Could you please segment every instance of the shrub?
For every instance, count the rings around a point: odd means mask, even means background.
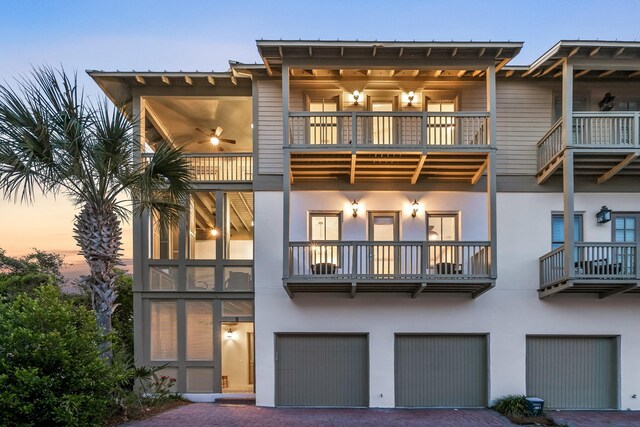
[[[507,395],[496,400],[493,407],[496,411],[508,417],[526,417],[531,416],[531,414],[527,407],[526,396],[522,395]]]
[[[17,425],[84,426],[99,425],[112,408],[113,395],[118,379],[113,375],[111,366],[101,359],[98,344],[102,340],[93,312],[62,298],[58,289],[50,284],[34,289],[32,297],[22,293],[13,301],[0,302],[0,417],[7,426]]]

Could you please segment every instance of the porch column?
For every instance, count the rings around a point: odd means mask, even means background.
[[[133,268],[133,283],[132,288],[134,299],[133,303],[134,323],[134,361],[137,366],[144,364],[143,355],[144,343],[147,338],[144,334],[143,303],[141,293],[144,289],[143,279],[147,276],[143,270],[147,264],[146,261],[149,255],[148,241],[149,237],[149,212],[145,210],[141,215],[133,215],[132,220],[132,228],[133,252],[132,256]],[[138,95],[134,93],[132,103],[134,146],[132,152],[135,165],[139,165],[142,161],[141,154],[145,139],[145,115],[144,100]]]
[[[497,191],[496,184],[497,182],[496,169],[496,88],[495,65],[491,64],[486,71],[486,87],[487,109],[489,113],[489,125],[487,134],[489,141],[490,150],[487,160],[487,186],[488,208],[488,234],[490,245],[490,275],[493,280],[497,277],[497,211],[496,207]]]
[[[282,172],[283,176],[283,265],[283,282],[287,282],[289,271],[289,251],[290,229],[290,193],[291,189],[290,174],[290,154],[288,149],[289,143],[289,65],[283,62],[282,69],[282,100],[283,122],[283,168]]]
[[[563,64],[562,107],[562,143],[565,149],[563,163],[563,191],[564,233],[564,275],[569,279],[573,277],[575,272],[574,263],[574,250],[575,246],[574,223],[574,161],[572,148],[573,111],[572,112],[573,94],[573,65],[566,59]]]

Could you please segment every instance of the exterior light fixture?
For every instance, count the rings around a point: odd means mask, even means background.
[[[417,199],[414,199],[414,201],[411,205],[412,211],[411,216],[415,218],[419,209],[419,204],[417,201]]]
[[[412,102],[415,96],[414,92],[413,91],[409,91],[408,94],[408,102],[407,106],[410,107],[412,106]]]
[[[218,232],[214,225],[214,227],[210,230],[210,234],[214,237],[216,237],[218,234]]]
[[[226,335],[225,335],[227,339],[234,339],[234,333],[232,329],[228,329],[230,330],[227,330]]]
[[[359,206],[355,198],[354,199],[351,205],[353,213],[353,217],[357,217],[359,208]]]
[[[354,101],[353,105],[356,106],[358,105],[358,102],[361,94],[358,90],[354,90],[352,94],[354,99]]]
[[[605,206],[602,206],[602,207],[599,212],[596,213],[596,217],[598,225],[599,224],[603,224],[608,222],[611,221],[611,215],[612,211]]]

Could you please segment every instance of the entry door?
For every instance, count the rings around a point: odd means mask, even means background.
[[[255,383],[255,373],[254,350],[254,332],[247,332],[248,346],[248,355],[247,355],[249,363],[248,365],[249,371],[249,384],[252,385]]]
[[[395,102],[393,98],[383,99],[369,98],[369,110],[376,113],[381,113],[373,116],[370,121],[369,142],[372,144],[379,144],[390,145],[396,143],[395,133],[394,118],[383,113],[393,112],[394,110]]]
[[[370,272],[375,275],[392,275],[397,273],[398,255],[398,247],[391,244],[399,241],[399,212],[369,212],[369,241],[374,242],[382,242],[378,244],[373,243],[369,248]]]

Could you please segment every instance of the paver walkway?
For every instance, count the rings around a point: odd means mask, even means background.
[[[457,426],[513,426],[508,420],[492,410],[482,409],[462,409],[458,410],[438,409],[415,409],[319,409],[269,408],[250,406],[228,405],[218,405],[207,403],[195,403],[165,412],[147,420],[123,424],[132,427],[164,427],[185,426],[189,427],[212,426],[258,426],[262,427],[311,426],[434,426],[442,427]]]
[[[547,414],[559,424],[565,424],[571,427],[640,427],[640,411],[548,411]]]

